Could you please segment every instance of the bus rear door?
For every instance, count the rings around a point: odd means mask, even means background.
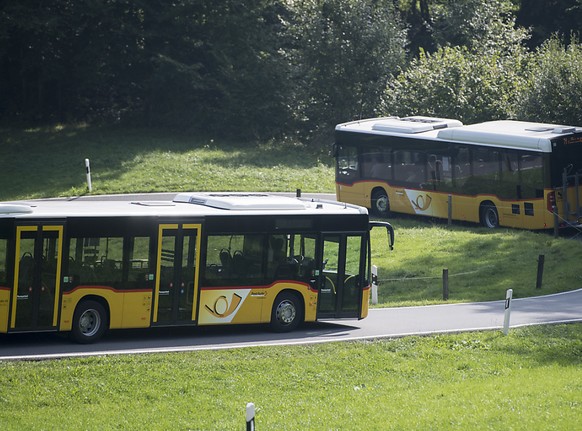
[[[56,329],[58,320],[58,309],[60,290],[63,236],[63,225],[28,225],[16,227],[16,235],[14,281],[12,292],[10,330],[21,331],[44,330],[51,330]]]

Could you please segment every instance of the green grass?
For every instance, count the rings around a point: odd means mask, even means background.
[[[0,362],[0,425],[3,430],[67,429],[130,429],[223,430],[243,429],[246,402],[254,402],[257,409],[256,430],[419,430],[435,429],[482,430],[578,430],[582,411],[582,324],[513,329],[508,336],[491,332],[306,346],[268,347],[184,353],[100,357],[37,362]]]
[[[220,142],[188,135],[159,131],[75,126],[48,128],[14,129],[0,127],[0,200],[82,195],[86,193],[87,186],[84,160],[89,157],[91,164],[93,194],[184,191],[294,191],[298,188],[311,192],[334,192],[332,159],[328,154],[293,142],[270,142],[254,143]]]
[[[392,221],[397,236],[393,252],[386,252],[386,241],[381,232],[373,232],[373,263],[379,267],[379,306],[432,304],[443,302],[443,269],[448,269],[449,279],[449,302],[468,302],[504,299],[506,290],[511,288],[515,298],[543,295],[582,288],[582,276],[575,269],[582,254],[582,242],[564,237],[556,238],[545,232],[534,232],[521,230],[501,229],[492,230],[471,226],[454,225],[449,227],[442,223],[432,224],[425,219],[397,218]],[[537,272],[539,255],[545,255],[542,289],[536,289]]]

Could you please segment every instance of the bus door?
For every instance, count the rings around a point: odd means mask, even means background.
[[[196,316],[196,307],[198,296],[199,263],[200,259],[200,236],[201,224],[165,224],[159,226],[156,275],[154,298],[153,316],[152,320],[154,325],[165,325],[194,323]]]
[[[365,265],[365,253],[362,253],[363,235],[335,234],[323,234],[322,249],[322,267],[320,271],[318,305],[318,318],[333,317],[359,317],[362,303],[363,289],[363,277]]]
[[[30,226],[17,226],[16,233],[14,280],[12,295],[10,329],[20,331],[57,329],[62,256],[63,230],[63,225],[32,225]]]

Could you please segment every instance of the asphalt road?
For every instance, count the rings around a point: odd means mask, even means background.
[[[502,330],[504,321],[505,300],[489,302],[398,308],[371,309],[368,318],[360,321],[354,320],[314,323],[305,325],[299,330],[286,334],[272,333],[264,326],[209,327],[193,328],[156,328],[148,330],[133,330],[111,331],[99,343],[92,345],[79,345],[71,343],[63,334],[13,334],[0,336],[0,360],[32,360],[68,357],[138,353],[169,352],[237,348],[252,346],[291,345],[396,337],[479,330]],[[582,321],[582,289],[570,292],[539,297],[511,300],[510,327]]]

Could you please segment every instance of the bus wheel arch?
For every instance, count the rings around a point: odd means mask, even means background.
[[[485,227],[493,229],[499,227],[499,217],[497,209],[494,203],[490,201],[485,201],[480,204],[479,213],[480,223]]]
[[[304,301],[302,295],[295,291],[289,290],[284,290],[278,294],[273,304],[271,315],[270,325],[273,331],[278,332],[288,332],[297,328],[304,321]]]
[[[80,300],[75,309],[73,316],[72,329],[70,335],[73,341],[82,344],[89,344],[98,341],[103,335],[108,328],[109,324],[109,308],[107,302],[103,299],[98,297],[90,296]]]
[[[371,208],[373,214],[382,217],[386,217],[389,215],[390,205],[388,195],[385,189],[381,187],[377,187],[372,190],[371,197]]]

